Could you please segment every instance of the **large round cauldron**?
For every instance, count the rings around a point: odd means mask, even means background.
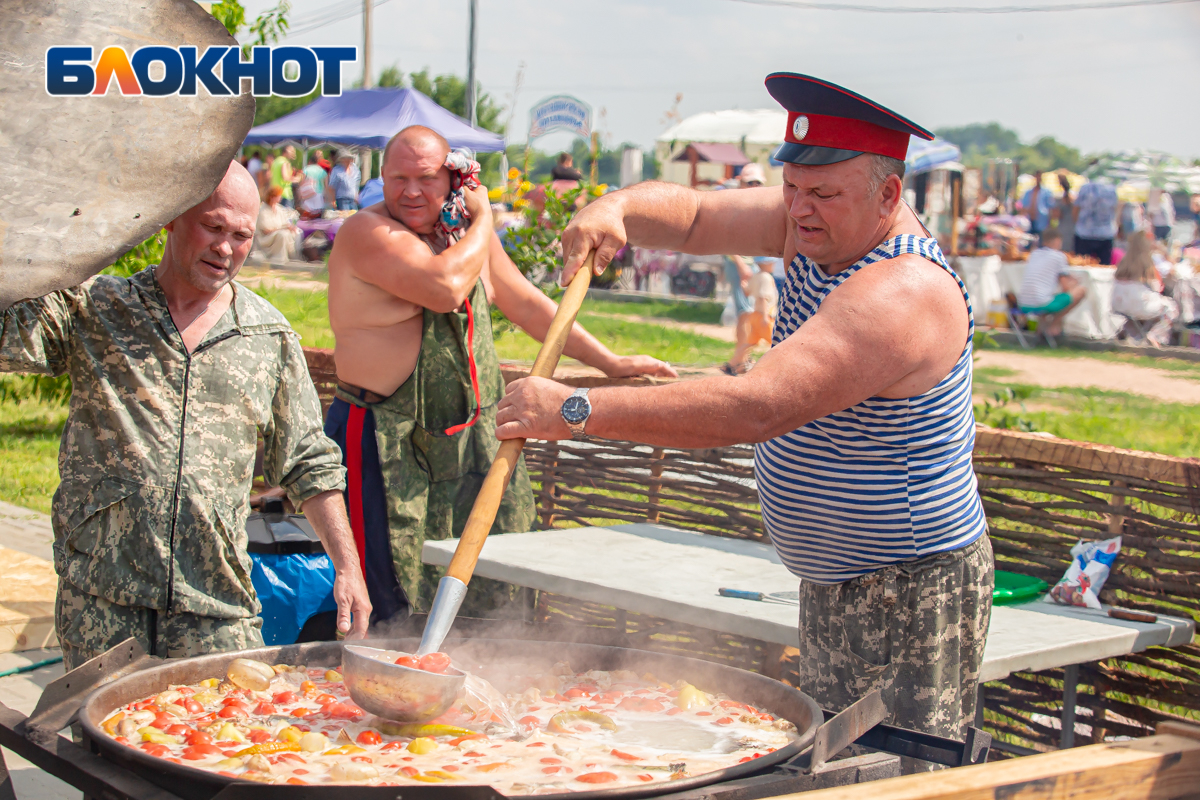
[[[761,773],[809,748],[824,717],[812,698],[776,680],[728,666],[687,658],[607,646],[575,643],[488,639],[448,639],[443,649],[468,670],[510,662],[527,663],[536,658],[548,667],[559,661],[567,660],[576,671],[630,669],[669,681],[684,679],[706,691],[726,693],[734,699],[760,707],[797,725],[800,741],[768,755],[724,769],[676,781],[607,790],[603,789],[537,796],[546,800],[590,800],[594,798],[639,798],[672,793]],[[169,685],[191,684],[210,677],[222,677],[229,662],[241,656],[265,662],[335,667],[341,665],[341,643],[325,642],[264,648],[171,661],[125,676],[92,692],[80,710],[79,719],[88,737],[103,757],[121,765],[169,791],[192,800],[209,800],[234,779],[155,757],[117,743],[98,726],[120,706],[167,689]],[[416,638],[361,642],[376,647],[413,651],[420,642]]]

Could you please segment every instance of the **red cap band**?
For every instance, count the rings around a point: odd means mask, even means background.
[[[864,152],[886,156],[903,161],[906,157],[910,138],[909,133],[890,129],[860,120],[809,113],[789,112],[785,141],[804,145]]]

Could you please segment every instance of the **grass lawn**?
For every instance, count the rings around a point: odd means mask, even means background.
[[[1194,405],[1167,402],[1132,394],[1071,387],[1050,388],[999,382],[995,379],[1013,374],[1011,370],[999,368],[982,368],[975,372],[975,394],[991,398],[994,392],[1010,388],[1019,399],[1009,401],[990,413],[976,404],[976,419],[983,424],[997,424],[1003,415],[1029,421],[1034,430],[1047,432],[1063,438],[1184,457],[1200,457],[1200,410]]]
[[[660,301],[644,302],[618,302],[587,299],[583,307],[584,311],[632,316],[664,318],[680,322],[693,323],[719,324],[724,305],[716,302],[690,303],[676,303]]]
[[[58,448],[67,413],[66,406],[35,400],[25,400],[18,404],[11,401],[0,403],[0,499],[45,513],[49,513],[51,498],[59,482],[57,463]]]
[[[653,324],[590,314],[586,310],[577,318],[581,324],[614,352],[621,355],[645,354],[679,365],[709,365],[726,361],[733,352],[733,344],[710,337]],[[534,361],[540,344],[519,330],[513,329],[501,334],[495,341],[500,359],[511,360]],[[610,304],[625,306],[633,304]]]

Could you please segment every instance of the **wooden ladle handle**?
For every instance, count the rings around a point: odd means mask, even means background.
[[[486,538],[494,522],[502,499],[523,449],[525,439],[509,439],[501,443],[497,454],[483,482],[464,528],[446,574],[467,584],[470,580]],[[555,315],[530,373],[530,377],[552,377],[591,281],[594,257],[592,252],[577,272],[560,301]]]

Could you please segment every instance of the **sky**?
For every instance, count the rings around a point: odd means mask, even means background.
[[[551,94],[570,93],[594,106],[594,125],[609,147],[628,142],[648,148],[669,125],[666,115],[677,103],[682,116],[720,109],[777,107],[762,85],[766,75],[779,70],[806,73],[841,84],[929,128],[995,121],[1015,130],[1027,141],[1047,134],[1086,152],[1141,148],[1161,150],[1189,158],[1200,158],[1200,1],[1134,8],[1045,13],[965,14],[890,14],[802,9],[729,0],[479,0],[477,78],[497,103],[513,110],[508,141],[524,142],[530,106]],[[466,74],[468,0],[384,0],[374,8],[374,72],[395,63],[406,73],[428,67],[433,73]],[[295,30],[327,11],[351,16],[286,38],[288,45],[362,45],[362,0],[293,0],[291,16]],[[1080,0],[951,0],[955,6],[1056,5]],[[929,0],[853,0],[892,7],[946,5]],[[556,133],[535,142],[540,149],[557,149],[570,140]],[[243,0],[251,19],[277,0]],[[347,82],[361,77],[361,63],[342,68]],[[513,93],[523,63],[523,86]]]

